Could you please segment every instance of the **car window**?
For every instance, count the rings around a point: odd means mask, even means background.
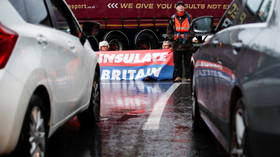
[[[271,9],[272,9],[272,0],[264,0],[264,1],[261,6],[258,13],[259,18],[263,21],[266,21]]]
[[[246,8],[244,13],[246,16],[244,23],[258,23],[267,21],[267,18],[269,14],[272,7],[272,4],[273,0],[248,0],[246,4]]]
[[[13,6],[18,12],[24,20],[27,20],[28,18],[27,13],[25,8],[25,4],[24,1],[12,0],[10,0],[10,1]]]
[[[226,11],[224,15],[221,19],[220,22],[216,28],[216,32],[228,27],[241,24],[258,23],[267,21],[268,14],[269,15],[272,8],[272,4],[273,0],[234,0],[227,11]]]
[[[242,23],[243,20],[244,22],[244,17],[242,16],[240,16],[240,14],[243,10],[244,9],[243,5],[245,0],[234,0],[224,14],[216,28],[216,32],[228,27]]]
[[[51,26],[49,15],[45,5],[44,0],[20,0],[22,1],[14,0],[10,0],[11,3],[18,12],[26,22],[34,24],[40,24],[48,26]]]
[[[254,14],[256,14],[260,7],[263,0],[247,0],[246,5],[250,11]]]
[[[76,25],[78,25],[75,20],[72,16],[71,12],[70,11],[67,7],[63,1],[51,0],[51,5],[54,15],[53,13],[53,18],[52,18],[55,24],[55,28],[63,31],[67,33],[71,34],[75,36],[80,37],[81,33],[79,26]]]
[[[60,8],[56,6],[58,6],[57,3],[53,3],[53,1],[51,4],[52,10],[54,14],[52,18],[53,19],[55,28],[63,31],[67,33],[71,34],[70,26],[69,25],[65,16],[64,15],[64,14],[61,9],[58,9]]]

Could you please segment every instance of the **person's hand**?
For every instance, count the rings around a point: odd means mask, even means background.
[[[199,42],[197,38],[195,37],[193,37],[192,40],[193,43],[198,43]]]

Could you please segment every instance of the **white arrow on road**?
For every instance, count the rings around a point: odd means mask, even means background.
[[[108,3],[107,7],[110,8],[118,8],[118,3]]]
[[[168,100],[173,93],[180,85],[180,83],[174,83],[160,98],[156,103],[153,108],[152,112],[149,116],[147,121],[145,123],[142,129],[143,130],[155,130],[159,129],[159,126],[160,122],[163,112]]]

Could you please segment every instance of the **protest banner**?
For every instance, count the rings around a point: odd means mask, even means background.
[[[142,80],[148,77],[155,80],[167,80],[173,78],[174,65],[173,60],[173,52],[168,49],[161,50],[157,49],[158,50],[137,50],[115,51],[101,51],[97,52],[98,57],[98,61],[100,65],[101,71],[101,80]]]

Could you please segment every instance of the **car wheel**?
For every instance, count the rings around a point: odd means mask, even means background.
[[[100,119],[100,80],[99,73],[97,72],[95,72],[95,74],[93,82],[91,96],[90,103],[88,109],[83,112],[82,113],[78,115],[78,119],[80,123],[81,127],[91,127],[95,126],[95,122],[99,121]]]
[[[197,132],[202,131],[205,125],[202,118],[201,118],[198,104],[194,88],[192,91],[192,118],[193,122],[192,124],[193,130]]]
[[[46,141],[47,133],[45,124],[46,124],[45,120],[46,121],[43,102],[39,96],[34,95],[31,99],[25,118],[19,141],[18,146],[15,152],[16,156],[38,157],[42,157],[46,156]]]
[[[100,101],[101,103],[100,98],[100,77],[98,73],[96,71],[95,76],[95,78],[94,79],[92,92],[91,97],[91,101],[90,99],[92,107],[93,115],[95,121],[99,121],[100,119]]]
[[[235,107],[232,115],[231,130],[231,143],[230,156],[233,157],[248,157],[248,149],[247,137],[248,139],[247,132],[247,126],[245,118],[245,111],[243,103],[241,99],[239,99]]]

